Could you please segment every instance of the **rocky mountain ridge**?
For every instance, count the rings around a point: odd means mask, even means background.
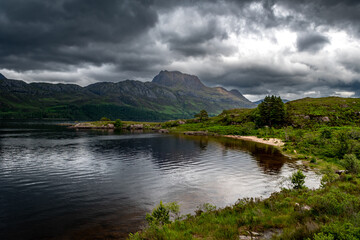
[[[189,118],[202,109],[206,109],[211,115],[219,114],[223,109],[248,107],[256,107],[236,90],[228,91],[222,88],[211,88],[206,86],[195,76],[178,72],[161,71],[151,82],[143,82],[132,80],[128,80],[115,83],[111,82],[100,82],[83,87],[73,84],[27,83],[23,81],[7,79],[0,76],[0,118],[64,118],[78,120],[93,120],[103,116],[128,120],[164,120],[178,118]]]

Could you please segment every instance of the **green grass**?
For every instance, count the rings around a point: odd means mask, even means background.
[[[249,232],[264,232],[276,229],[282,229],[278,236],[273,235],[274,239],[304,239],[308,238],[312,239],[321,233],[326,236],[332,235],[339,239],[360,239],[360,190],[359,186],[360,180],[357,176],[343,175],[340,179],[317,190],[292,190],[284,189],[280,192],[274,193],[268,198],[264,200],[256,199],[242,199],[231,206],[221,209],[206,211],[197,211],[196,215],[191,215],[183,216],[183,220],[177,220],[169,224],[162,225],[152,225],[143,231],[129,237],[131,239],[238,239],[240,235],[249,235]],[[309,210],[305,209],[309,206]]]

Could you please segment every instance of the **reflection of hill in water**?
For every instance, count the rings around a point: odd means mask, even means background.
[[[151,159],[154,164],[161,169],[166,169],[171,166],[171,169],[188,165],[195,164],[202,159],[200,155],[209,150],[209,143],[219,145],[223,150],[225,154],[227,150],[234,150],[249,153],[255,159],[257,164],[265,174],[278,174],[283,166],[289,159],[281,154],[279,150],[273,147],[268,145],[228,138],[222,138],[203,136],[189,136],[180,134],[176,136],[168,135],[162,135],[155,137],[142,137],[136,138],[136,134],[128,139],[122,139],[110,141],[102,144],[97,142],[94,150],[100,154],[110,150],[112,151],[117,150],[119,155],[124,154],[130,158],[135,158],[139,153],[152,156]]]
[[[173,168],[179,166],[183,166],[194,163],[201,152],[206,149],[207,143],[207,139],[195,140],[185,139],[171,136],[173,135],[144,134],[124,135],[124,137],[112,139],[113,138],[108,138],[109,141],[94,141],[89,144],[89,147],[101,157],[101,156],[109,151],[116,151],[119,156],[127,156],[126,161],[130,161],[133,159],[149,155],[154,164],[161,169],[171,165]],[[107,135],[102,133],[97,133],[97,135]]]
[[[157,143],[152,145],[152,154],[154,162],[161,168],[169,165],[174,166],[181,166],[194,163],[196,159],[200,154],[203,150],[206,150],[207,144],[207,140],[205,139],[198,140],[198,139],[194,140],[186,139],[178,137],[166,137],[164,138],[156,138]]]
[[[196,142],[202,149],[205,144],[205,148],[209,141],[219,143],[225,151],[229,149],[234,150],[239,150],[245,152],[247,152],[253,156],[257,162],[258,166],[262,168],[264,173],[269,174],[278,174],[283,166],[285,162],[290,161],[286,156],[282,155],[280,151],[274,147],[267,145],[254,142],[228,138],[220,138],[204,136],[180,136],[180,138],[184,138],[191,139]]]

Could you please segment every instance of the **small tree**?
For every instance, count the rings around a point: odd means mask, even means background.
[[[114,124],[115,128],[122,128],[122,121],[120,119],[116,119],[115,123]]]
[[[297,170],[299,171],[293,173],[291,177],[291,182],[293,186],[294,189],[301,189],[305,188],[304,183],[305,183],[305,179],[306,177],[301,170]]]
[[[208,114],[206,110],[201,110],[200,113],[196,114],[195,117],[196,118],[197,118],[201,121],[203,121],[208,120],[209,116],[208,118]]]

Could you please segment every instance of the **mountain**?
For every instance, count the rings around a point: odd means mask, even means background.
[[[6,77],[0,73],[0,80],[2,80],[6,79]]]
[[[199,91],[203,90],[207,88],[200,80],[197,76],[186,74],[184,74],[178,71],[171,71],[173,72],[165,71],[161,71],[158,75],[154,77],[152,82],[162,86],[168,87],[174,89],[187,89],[191,91]]]
[[[191,118],[202,109],[208,110],[209,115],[219,114],[223,109],[238,108],[251,108],[256,106],[236,90],[229,91],[220,87],[211,88],[204,85],[198,77],[179,72],[162,71],[150,82],[143,82],[132,80],[128,80],[115,83],[109,82],[100,82],[84,87],[72,84],[27,83],[23,81],[7,79],[1,74],[0,79],[0,119],[29,119],[58,118],[76,120],[97,120],[103,116],[113,119],[119,118],[125,120],[165,120],[183,118]]]

